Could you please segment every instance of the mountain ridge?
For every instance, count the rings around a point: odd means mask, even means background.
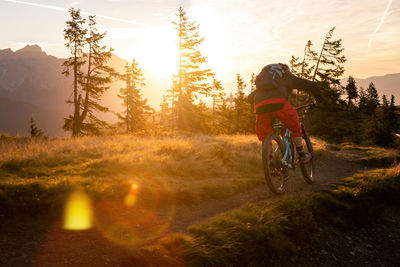
[[[0,49],[0,96],[2,107],[0,115],[0,133],[5,133],[15,135],[28,135],[30,117],[37,121],[38,127],[43,129],[46,134],[53,136],[65,136],[66,133],[61,129],[64,117],[71,113],[71,106],[64,102],[71,97],[72,89],[72,78],[62,75],[63,66],[62,65],[66,58],[59,58],[45,53],[39,45],[28,45],[23,48],[12,52],[11,48]],[[118,97],[119,89],[124,86],[124,82],[116,80],[111,84],[110,89],[102,96],[102,102],[105,106],[109,107],[112,112],[99,114],[101,118],[112,123],[117,121],[115,114],[122,111],[121,101]],[[157,94],[163,87],[159,81],[148,73],[144,71],[144,74],[147,86],[142,90],[143,95],[147,98]],[[117,72],[123,73],[125,69],[124,66],[129,62],[113,54],[112,58],[109,61],[109,65],[113,67]],[[57,114],[60,116],[58,120],[54,119],[51,114]],[[14,104],[19,106],[18,112],[13,108]],[[6,112],[11,109],[14,112]],[[162,95],[161,91],[158,95]]]

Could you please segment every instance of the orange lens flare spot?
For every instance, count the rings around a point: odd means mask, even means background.
[[[131,187],[132,190],[137,190],[138,189],[138,185],[136,184],[132,184]]]
[[[66,230],[86,230],[92,227],[92,221],[93,215],[91,202],[89,198],[85,193],[80,191],[77,191],[72,193],[69,197],[65,207],[64,213],[64,217],[63,228]]]
[[[127,207],[131,207],[135,205],[137,200],[136,196],[131,194],[127,194],[129,195],[126,195],[124,199],[124,203]]]

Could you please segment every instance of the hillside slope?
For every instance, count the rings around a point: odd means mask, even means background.
[[[65,117],[70,113],[71,107],[64,102],[71,97],[72,89],[72,79],[66,77],[61,74],[63,69],[62,65],[65,59],[47,55],[38,45],[27,45],[27,46],[15,52],[10,49],[0,49],[0,93],[1,103],[3,107],[0,114],[0,133],[26,135],[29,127],[29,121],[32,116],[39,127],[44,130],[45,134],[52,136],[64,136],[65,134],[61,128]],[[144,76],[147,86],[143,88],[143,95],[149,99],[149,103],[155,106],[159,103],[166,85],[164,85],[155,77],[144,70]],[[121,100],[117,97],[120,88],[124,86],[123,82],[115,80],[108,91],[102,96],[102,103],[116,113],[122,111]],[[118,72],[123,73],[126,60],[125,60],[114,55],[110,60],[109,65],[115,68]],[[117,118],[113,113],[107,113],[98,115],[109,122],[116,122]],[[17,107],[18,112],[14,112]]]
[[[379,96],[382,97],[383,94],[387,95],[390,100],[390,95],[394,95],[397,101],[395,102],[399,103],[400,99],[400,73],[396,73],[392,74],[387,74],[383,76],[376,76],[365,78],[366,79],[355,78],[356,84],[359,87],[367,88],[372,81],[375,85],[378,91]],[[343,79],[341,84],[345,85],[347,83],[347,79]]]

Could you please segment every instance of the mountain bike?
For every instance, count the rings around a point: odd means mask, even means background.
[[[288,179],[288,171],[295,169],[297,161],[298,161],[303,176],[305,181],[310,184],[314,182],[315,166],[315,160],[312,145],[304,125],[301,121],[302,137],[304,141],[303,144],[304,150],[312,155],[311,160],[305,163],[300,160],[296,160],[296,148],[291,138],[290,130],[286,128],[282,122],[277,122],[272,125],[274,132],[268,135],[263,142],[262,153],[262,161],[264,169],[264,173],[267,184],[271,191],[275,194],[283,194],[286,190],[286,186]],[[306,113],[311,108],[315,106],[314,102],[296,108],[297,111],[304,109]]]

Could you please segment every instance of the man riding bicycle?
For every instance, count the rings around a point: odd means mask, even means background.
[[[266,65],[257,76],[255,81],[256,89],[248,96],[248,100],[254,105],[256,116],[255,130],[259,140],[263,142],[266,136],[273,131],[271,123],[274,118],[279,119],[291,132],[291,136],[301,161],[307,162],[312,158],[311,154],[304,151],[303,148],[301,126],[299,122],[299,118],[296,110],[288,101],[289,94],[292,89],[300,89],[311,93],[319,102],[321,99],[317,83],[293,75],[290,71],[288,66],[282,63]]]

